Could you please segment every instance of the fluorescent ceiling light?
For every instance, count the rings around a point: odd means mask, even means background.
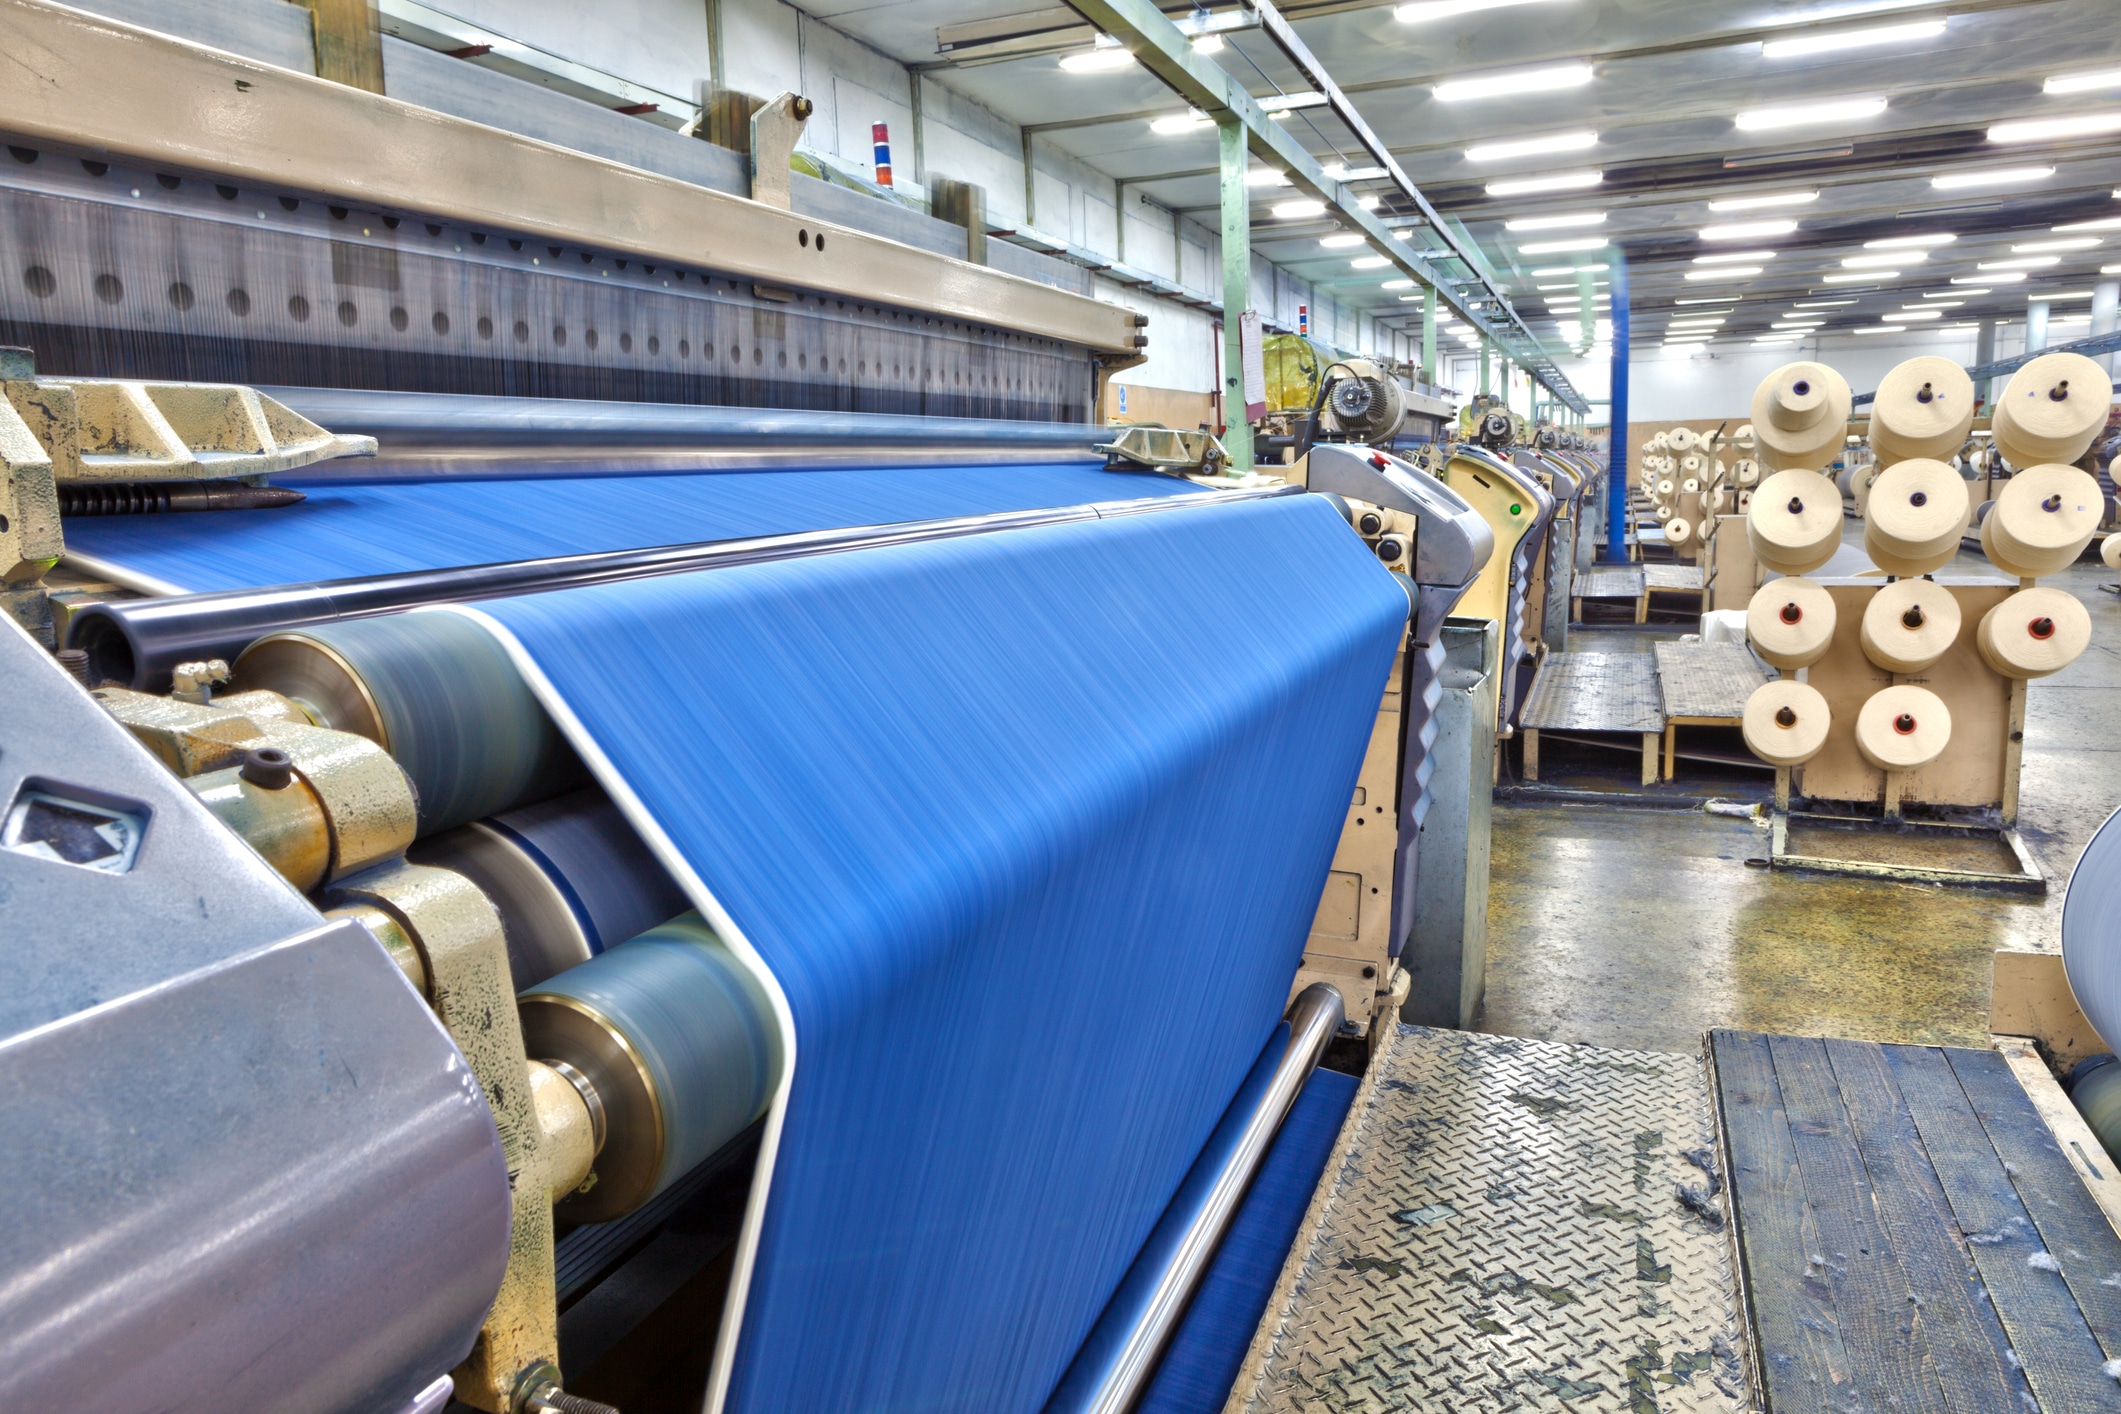
[[[1938,303],[1927,305],[1903,305],[1902,308],[1911,310],[1924,308],[1949,309],[1961,307],[1966,301],[1960,300],[1947,299]],[[1928,295],[1924,295],[1925,300],[1932,297]]]
[[[1987,132],[1988,140],[1995,143],[2040,142],[2072,137],[2098,135],[2121,131],[2121,111],[2108,112],[1992,125]]]
[[[1213,126],[1213,121],[1196,109],[1185,114],[1170,115],[1152,120],[1150,125],[1153,132],[1162,135],[1178,135],[1202,130]]]
[[[1794,303],[1792,307],[1796,309],[1812,309],[1845,307],[1856,304],[1858,300],[1851,298],[1841,299],[1809,301]]]
[[[1958,239],[1957,234],[1945,233],[1888,238],[1864,242],[1864,248],[1874,250],[1897,249],[1930,249],[1950,244]]]
[[[1528,138],[1476,145],[1465,150],[1466,161],[1477,162],[1500,161],[1549,153],[1584,150],[1597,144],[1598,136],[1594,130],[1579,130]]]
[[[1897,325],[1886,324],[1847,331],[1859,336],[1889,333],[1903,333],[1908,331]]]
[[[1931,183],[1935,190],[1956,190],[1995,186],[2025,185],[2045,180],[2053,176],[2055,169],[2051,166],[2035,166],[1944,174],[1933,177]]]
[[[1225,46],[1221,34],[1210,33],[1194,37],[1191,41],[1191,48],[1194,53],[1206,56],[1221,52]]]
[[[1786,346],[1800,341],[1794,337],[1788,336],[1767,336],[1758,338],[1752,341],[1752,347]]]
[[[2064,94],[2096,91],[2121,87],[2121,69],[2111,69],[2048,77],[2043,86],[2043,91],[2049,94]]]
[[[1711,200],[1708,204],[1708,209],[1713,212],[1737,211],[1804,204],[1817,200],[1819,196],[1817,189],[1750,196],[1743,196]]]
[[[1586,213],[1573,213],[1507,220],[1505,229],[1512,232],[1602,225],[1606,221],[1607,212],[1590,212]]]
[[[1295,110],[1319,106],[1327,102],[1325,95],[1317,92],[1306,91],[1302,92],[1265,95],[1255,99],[1256,104],[1264,111],[1277,115]]]
[[[1924,263],[1928,257],[1922,251],[1901,251],[1874,255],[1845,257],[1840,264],[1846,269],[1877,269],[1903,264]]]
[[[1826,322],[1823,317],[1810,319],[1788,319],[1772,321],[1772,327],[1778,329],[1813,329]]]
[[[1382,282],[1380,288],[1387,290],[1395,290],[1412,288],[1415,282],[1410,278],[1402,278]]]
[[[1749,240],[1786,234],[1798,230],[1798,222],[1791,220],[1765,220],[1761,221],[1715,225],[1702,228],[1698,233],[1699,238],[1706,241]]]
[[[1506,179],[1489,182],[1485,189],[1487,195],[1497,198],[1586,188],[1601,185],[1603,178],[1602,170],[1587,169],[1528,178]]]
[[[1537,268],[1531,273],[1536,277],[1572,276],[1583,270],[1595,274],[1608,272],[1610,266],[1605,263],[1591,263],[1578,266],[1558,266]],[[1606,282],[1594,281],[1601,284]]]
[[[1944,317],[1942,310],[1904,310],[1885,314],[1881,317],[1885,322],[1896,323],[1916,322],[1933,319],[1940,319]]]
[[[1132,67],[1136,62],[1133,54],[1108,36],[1099,35],[1096,48],[1062,56],[1058,62],[1062,69],[1075,73],[1097,73],[1112,72]]]
[[[1518,248],[1520,254],[1525,255],[1555,254],[1602,249],[1610,243],[1604,237],[1580,237],[1569,239],[1521,244]]]
[[[1536,287],[1538,291],[1543,292],[1562,290],[1575,290],[1579,288],[1576,282],[1565,282],[1567,283],[1541,284]],[[1605,280],[1591,280],[1591,285],[1596,289],[1608,286],[1609,282]]]
[[[1592,66],[1584,63],[1569,63],[1520,70],[1440,83],[1434,86],[1433,93],[1438,102],[1455,102],[1500,97],[1532,97],[1589,84],[1593,77]]]
[[[1968,288],[1940,291],[1924,292],[1923,299],[1934,299],[1959,300],[1965,297],[1970,297],[1990,293],[1987,287],[1972,287]]]
[[[1946,21],[1937,20],[1810,35],[1768,41],[1762,44],[1762,57],[1773,59],[1797,57],[1934,38],[1946,32]]]
[[[1721,253],[1693,258],[1692,265],[1709,265],[1741,263],[1770,260],[1776,258],[1776,252],[1765,250]]]
[[[1664,351],[1675,353],[1688,354],[1703,351],[1706,347],[1705,343],[1698,341],[1693,342],[1665,343],[1661,346]]]
[[[1540,3],[1540,0],[1412,0],[1394,8],[1394,18],[1403,23],[1413,24],[1528,3]]]
[[[2121,275],[2121,264],[2110,265],[2102,266],[2100,272],[2103,275]]]
[[[1272,208],[1272,214],[1279,220],[1314,218],[1324,214],[1325,207],[1323,202],[1311,199],[1301,199],[1277,203]]]
[[[1898,277],[1901,272],[1897,270],[1877,270],[1858,273],[1825,276],[1821,283],[1828,285],[1855,284],[1871,284]]]
[[[1949,283],[1955,286],[1989,286],[2023,281],[2027,276],[2022,272],[2004,272],[1981,276],[1970,276],[1952,277]]]
[[[1346,182],[1381,179],[1389,175],[1384,167],[1372,166],[1349,169],[1343,164],[1337,162],[1326,166],[1322,170],[1323,175],[1334,180]]]
[[[1380,255],[1355,259],[1350,262],[1351,268],[1359,270],[1377,269],[1386,267],[1391,263],[1389,258]]]
[[[2102,219],[2058,225],[2051,228],[2055,233],[2063,233],[2087,231],[2100,231],[2121,229],[2121,218],[2104,218]]]
[[[1760,131],[1837,122],[1849,122],[1871,117],[1885,111],[1888,105],[1884,97],[1862,97],[1849,99],[1773,106],[1741,112],[1735,118],[1735,126],[1742,131]]]
[[[2029,302],[2041,302],[2070,301],[2093,298],[2093,292],[2089,290],[2080,291],[2036,292],[2027,296]]]
[[[1755,266],[1737,266],[1735,267],[1721,267],[1691,271],[1684,276],[1688,282],[1747,279],[1763,274],[1763,267]]]
[[[1374,194],[1366,194],[1358,197],[1356,203],[1362,210],[1373,210],[1381,204],[1382,197]]]
[[[1247,187],[1278,186],[1289,185],[1289,180],[1285,173],[1277,169],[1261,167],[1248,169],[1245,175],[1244,182]]]
[[[1737,294],[1675,299],[1675,305],[1688,306],[1729,303],[1742,300],[1744,296]]]
[[[1360,246],[1366,244],[1366,237],[1359,234],[1343,233],[1325,237],[1320,240],[1320,246],[1329,249],[1344,249]]]
[[[2104,243],[2098,237],[2072,237],[2061,239],[2015,244],[2010,248],[2013,254],[2027,254],[2045,252],[2085,250],[2095,248]]]
[[[2035,256],[1999,261],[1977,263],[1977,270],[1988,271],[2028,270],[2049,268],[2059,264],[2061,258],[2057,256]]]

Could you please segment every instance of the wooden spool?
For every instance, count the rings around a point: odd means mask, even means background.
[[[1827,465],[1844,444],[1852,402],[1851,390],[1839,373],[1824,364],[1798,361],[1779,368],[1760,384],[1753,399],[1752,424],[1761,459],[1778,470],[1802,469],[1817,470]]]
[[[2112,396],[2112,381],[2100,364],[2080,354],[2052,353],[2033,359],[2014,374],[1993,412],[1994,441],[2007,461],[2019,468],[2076,462],[2107,425]]]
[[[2089,614],[2080,600],[2066,591],[2048,588],[2031,588],[2018,591],[1986,613],[1977,627],[1976,646],[1984,661],[2001,676],[2020,680],[2043,677],[2060,670],[2081,655],[2089,645],[2092,628]]]
[[[1738,425],[1730,439],[1730,444],[1743,456],[1750,458],[1756,449],[1756,441],[1752,424],[1749,422]]]
[[[1925,355],[1900,363],[1881,381],[1871,410],[1869,440],[1881,464],[1889,467],[1909,459],[1941,460],[1955,454],[1964,444],[1975,416],[1976,396],[1972,381],[1958,365],[1946,358]]]
[[[1687,453],[1693,451],[1699,442],[1699,435],[1689,428],[1681,427],[1669,430],[1664,436],[1669,450],[1679,453]]]
[[[1701,489],[1701,482],[1695,476],[1688,476],[1680,481],[1678,490],[1683,494],[1697,494]]]
[[[2104,498],[2093,476],[2069,465],[2047,464],[2029,467],[2004,484],[1980,529],[1982,548],[1992,562],[2009,574],[2025,579],[2058,572],[2073,563],[2095,534],[2104,512]]]
[[[1786,575],[1803,575],[1828,563],[1840,544],[1843,517],[1840,498],[1831,481],[1814,470],[1786,469],[1775,473],[1755,488],[1747,514],[1748,540],[1760,565]]]
[[[1750,458],[1741,458],[1732,464],[1732,479],[1735,485],[1741,488],[1750,488],[1756,485],[1760,478],[1760,467],[1758,462]]]
[[[1860,644],[1867,659],[1890,673],[1906,675],[1920,673],[1934,664],[1957,642],[1962,624],[1961,608],[1951,591],[1927,579],[1908,578],[1886,585],[1871,598],[1861,620]]]
[[[1832,644],[1837,624],[1837,607],[1831,594],[1820,584],[1798,576],[1773,579],[1754,592],[1747,608],[1747,635],[1756,655],[1773,667],[1792,671],[1809,666],[1823,656]]]
[[[1747,746],[1760,760],[1777,767],[1794,767],[1806,763],[1825,745],[1831,726],[1831,712],[1825,697],[1815,688],[1792,679],[1779,679],[1764,683],[1748,697],[1743,709],[1742,730]]]
[[[1668,501],[1678,490],[1677,484],[1671,477],[1667,476],[1659,479],[1655,484],[1655,493],[1660,499]]]
[[[1857,717],[1855,737],[1858,750],[1871,765],[1885,771],[1914,770],[1935,760],[1950,742],[1951,714],[1941,698],[1924,688],[1903,684],[1890,686],[1872,695],[1863,705]]]
[[[2101,543],[2100,558],[2107,568],[2114,570],[2121,570],[2121,532],[2107,536]]]
[[[1871,483],[1865,509],[1865,548],[1874,564],[1894,575],[1908,577],[1928,574],[1948,564],[1956,554],[1969,512],[1966,484],[1952,467],[1935,459],[1909,459],[1891,466]]]
[[[1679,471],[1684,477],[1698,479],[1706,469],[1709,459],[1698,452],[1692,452],[1679,458]]]
[[[1694,538],[1694,525],[1683,517],[1673,517],[1664,523],[1664,532],[1667,543],[1676,548],[1687,544]]]

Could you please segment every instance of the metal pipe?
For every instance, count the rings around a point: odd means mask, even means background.
[[[1607,513],[1606,562],[1619,564],[1627,560],[1626,539],[1631,502],[1629,434],[1630,304],[1629,281],[1626,260],[1616,252],[1611,264],[1609,288],[1613,330],[1611,350],[1609,408],[1609,445],[1607,461]]]
[[[1280,1060],[1252,1108],[1226,1114],[1048,1403],[1044,1414],[1127,1414],[1142,1396],[1230,1227],[1281,1126],[1344,1018],[1341,993],[1327,983],[1315,983],[1299,994],[1288,1015],[1289,1036]]]
[[[1206,491],[1176,496],[752,537],[319,582],[95,604],[72,616],[69,635],[72,645],[88,651],[91,682],[125,682],[147,692],[166,689],[176,663],[215,658],[233,660],[251,643],[266,634],[444,602],[466,602],[655,576],[1137,513],[1223,504],[1303,491],[1301,487],[1279,486],[1250,490]]]

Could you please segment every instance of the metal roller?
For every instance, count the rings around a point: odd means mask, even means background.
[[[414,783],[418,801],[418,834],[424,837],[560,793],[582,780],[582,766],[497,642],[478,625],[456,614],[418,613],[359,619],[266,636],[239,656],[233,671],[243,689],[266,688],[296,700],[319,724],[364,736],[387,750]]]
[[[764,1112],[784,1065],[779,1030],[766,994],[697,912],[673,919],[539,985],[519,999],[526,1050],[590,1092],[603,1136],[591,1183],[555,1207],[564,1222],[601,1222],[630,1213],[710,1156]]]
[[[421,840],[408,854],[415,862],[450,869],[469,877],[492,901],[502,920],[515,991],[526,990],[688,909],[683,892],[604,793],[591,787],[527,806]]]

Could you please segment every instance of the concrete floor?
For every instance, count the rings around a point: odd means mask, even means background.
[[[2030,686],[2020,831],[2051,882],[2045,899],[1921,885],[1776,874],[1743,863],[1767,853],[1766,831],[1749,821],[1688,811],[1501,805],[1494,812],[1486,1001],[1477,1028],[1493,1033],[1644,1049],[1698,1052],[1704,1030],[1717,1026],[1886,1041],[1986,1045],[1990,954],[2004,945],[2057,949],[2065,884],[2089,836],[2121,803],[2121,598],[2099,587],[2117,578],[2094,560],[2042,582],[2075,592],[2093,615],[2093,645],[2075,664]],[[1995,573],[1979,555],[1962,553],[1953,571]],[[1572,638],[1571,648],[1588,648],[1604,632],[1595,628]],[[1860,561],[1860,524],[1848,529]]]

